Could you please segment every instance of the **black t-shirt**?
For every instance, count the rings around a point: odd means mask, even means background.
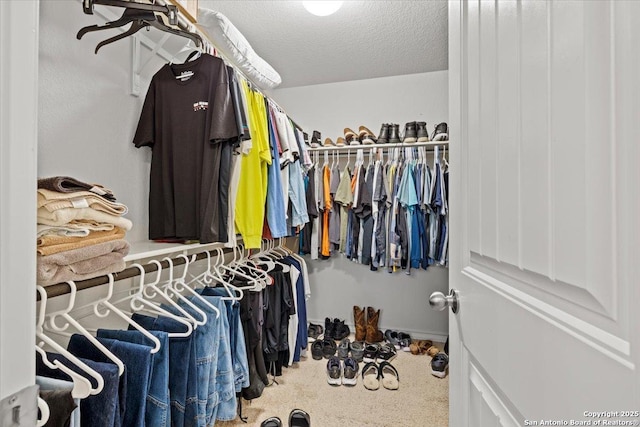
[[[223,60],[203,53],[197,60],[183,64],[164,65],[154,76],[149,87],[133,142],[136,147],[150,146],[152,150],[149,202],[149,239],[176,239],[198,240],[202,243],[220,241],[220,208],[219,180],[222,146],[238,136],[234,107],[229,89],[227,70]],[[192,77],[184,80],[176,77],[191,71]]]

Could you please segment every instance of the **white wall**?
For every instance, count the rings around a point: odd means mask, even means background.
[[[323,138],[331,137],[334,142],[346,126],[356,131],[360,125],[364,125],[377,134],[382,123],[399,123],[402,129],[407,121],[426,121],[430,132],[435,124],[448,119],[448,71],[435,72],[283,89],[272,91],[273,98],[306,130],[320,130]],[[309,318],[317,322],[323,321],[325,317],[338,317],[353,323],[353,305],[368,306],[382,309],[380,321],[382,329],[398,329],[406,331],[419,338],[444,339],[448,333],[448,317],[446,311],[438,312],[429,309],[428,300],[431,293],[438,290],[446,292],[448,288],[448,269],[440,267],[432,267],[427,271],[413,269],[410,276],[402,272],[390,274],[385,271],[371,272],[368,267],[348,261],[341,255],[335,255],[329,260],[312,261],[308,258],[312,291],[312,297],[307,306]]]

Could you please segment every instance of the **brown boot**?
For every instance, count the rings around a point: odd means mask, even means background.
[[[380,310],[375,310],[371,307],[367,307],[367,312],[366,335],[366,341],[370,343],[375,343],[383,341],[383,334],[378,328],[378,324],[379,320]]]
[[[366,330],[365,311],[358,306],[354,306],[353,309],[354,314],[355,332],[355,341],[364,341],[366,337]]]

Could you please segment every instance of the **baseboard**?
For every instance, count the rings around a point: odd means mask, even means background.
[[[434,342],[443,343],[445,342],[448,336],[448,332],[443,333],[441,332],[408,329],[400,327],[396,327],[380,326],[380,330],[384,332],[384,331],[388,329],[405,332],[409,334],[413,339],[430,340]],[[319,324],[324,327],[324,319],[320,320],[314,319],[308,319],[309,323]],[[355,325],[350,323],[344,323],[348,325],[353,334],[355,330]]]

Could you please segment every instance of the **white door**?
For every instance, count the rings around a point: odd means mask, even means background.
[[[512,426],[535,425],[577,425],[576,421],[590,421],[590,425],[639,425],[640,415],[640,181],[640,1],[457,1],[449,3],[451,161],[452,165],[450,287],[460,291],[460,311],[450,315],[450,354],[451,426]]]

